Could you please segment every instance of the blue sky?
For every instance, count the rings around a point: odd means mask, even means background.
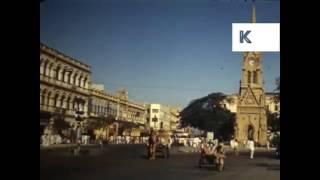
[[[114,92],[121,87],[128,89],[129,98],[137,101],[161,103],[184,107],[193,99],[201,97],[213,92],[222,92],[228,94],[237,93],[239,89],[240,72],[242,59],[242,53],[232,52],[231,39],[232,23],[249,22],[251,17],[251,4],[238,0],[229,1],[225,0],[216,1],[211,0],[117,0],[47,0],[40,5],[40,38],[42,42],[64,53],[90,65],[92,69],[92,80],[97,83],[102,83],[108,91]],[[271,92],[275,87],[275,78],[280,75],[280,53],[263,53],[265,89]],[[257,0],[256,5],[257,22],[280,22],[280,1],[261,1]]]

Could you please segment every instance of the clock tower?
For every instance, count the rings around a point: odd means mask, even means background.
[[[238,141],[242,142],[247,140],[253,138],[253,140],[261,145],[265,145],[267,140],[267,132],[265,100],[265,95],[263,85],[263,74],[261,54],[258,52],[243,52],[243,59],[240,86],[237,109],[235,128],[235,137]],[[253,3],[252,19],[252,23],[256,23],[255,6]]]

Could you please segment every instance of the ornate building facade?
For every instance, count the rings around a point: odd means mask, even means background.
[[[91,80],[91,67],[44,44],[40,44],[40,136],[49,125],[52,124],[52,118],[56,115],[63,115],[64,120],[72,125],[77,126],[76,115],[81,111],[82,125],[87,125],[87,122],[102,117],[114,117],[116,121],[108,128],[108,132],[104,132],[104,136],[109,136],[109,129],[113,130],[113,134],[118,134],[119,127],[123,129],[125,125],[129,125],[130,127],[139,126],[143,126],[145,123],[145,108],[143,104],[136,103],[128,99],[128,92],[124,90],[119,90],[116,95],[106,92],[103,85],[93,84]]]
[[[117,95],[113,95],[109,93],[104,90],[90,89],[89,108],[89,118],[92,122],[98,118],[105,117],[110,117],[114,119],[114,122],[107,127],[103,133],[102,131],[102,136],[106,138],[112,135],[118,135],[118,134],[122,135],[123,131],[130,130],[134,127],[144,126],[145,122],[145,109],[144,105],[133,102],[128,99],[127,92],[123,90],[118,91]]]
[[[46,126],[47,126],[51,118],[56,114],[62,114],[65,116],[65,120],[70,123],[75,123],[75,115],[77,111],[83,112],[83,118],[88,117],[89,88],[91,80],[91,67],[76,60],[75,59],[64,54],[43,44],[40,44],[40,125],[41,131]]]

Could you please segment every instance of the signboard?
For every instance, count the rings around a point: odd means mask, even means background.
[[[214,138],[214,133],[212,132],[207,132],[207,137],[206,135],[207,140],[213,140]]]

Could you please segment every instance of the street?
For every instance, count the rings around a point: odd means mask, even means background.
[[[159,158],[155,160],[147,160],[145,156],[145,145],[107,145],[101,150],[98,148],[91,148],[90,154],[86,154],[79,156],[72,156],[70,152],[61,150],[41,151],[40,156],[40,179],[43,180],[84,180],[129,179],[165,179],[170,180],[179,179],[183,180],[194,179],[209,179],[222,180],[226,179],[247,180],[275,180],[280,179],[280,160],[275,159],[273,155],[274,151],[262,151],[256,152],[254,160],[248,160],[249,155],[248,152],[242,152],[236,157],[232,154],[227,154],[227,158],[225,162],[227,168],[222,172],[218,172],[210,167],[198,168],[199,153],[183,153],[173,152],[169,159],[165,159]]]

